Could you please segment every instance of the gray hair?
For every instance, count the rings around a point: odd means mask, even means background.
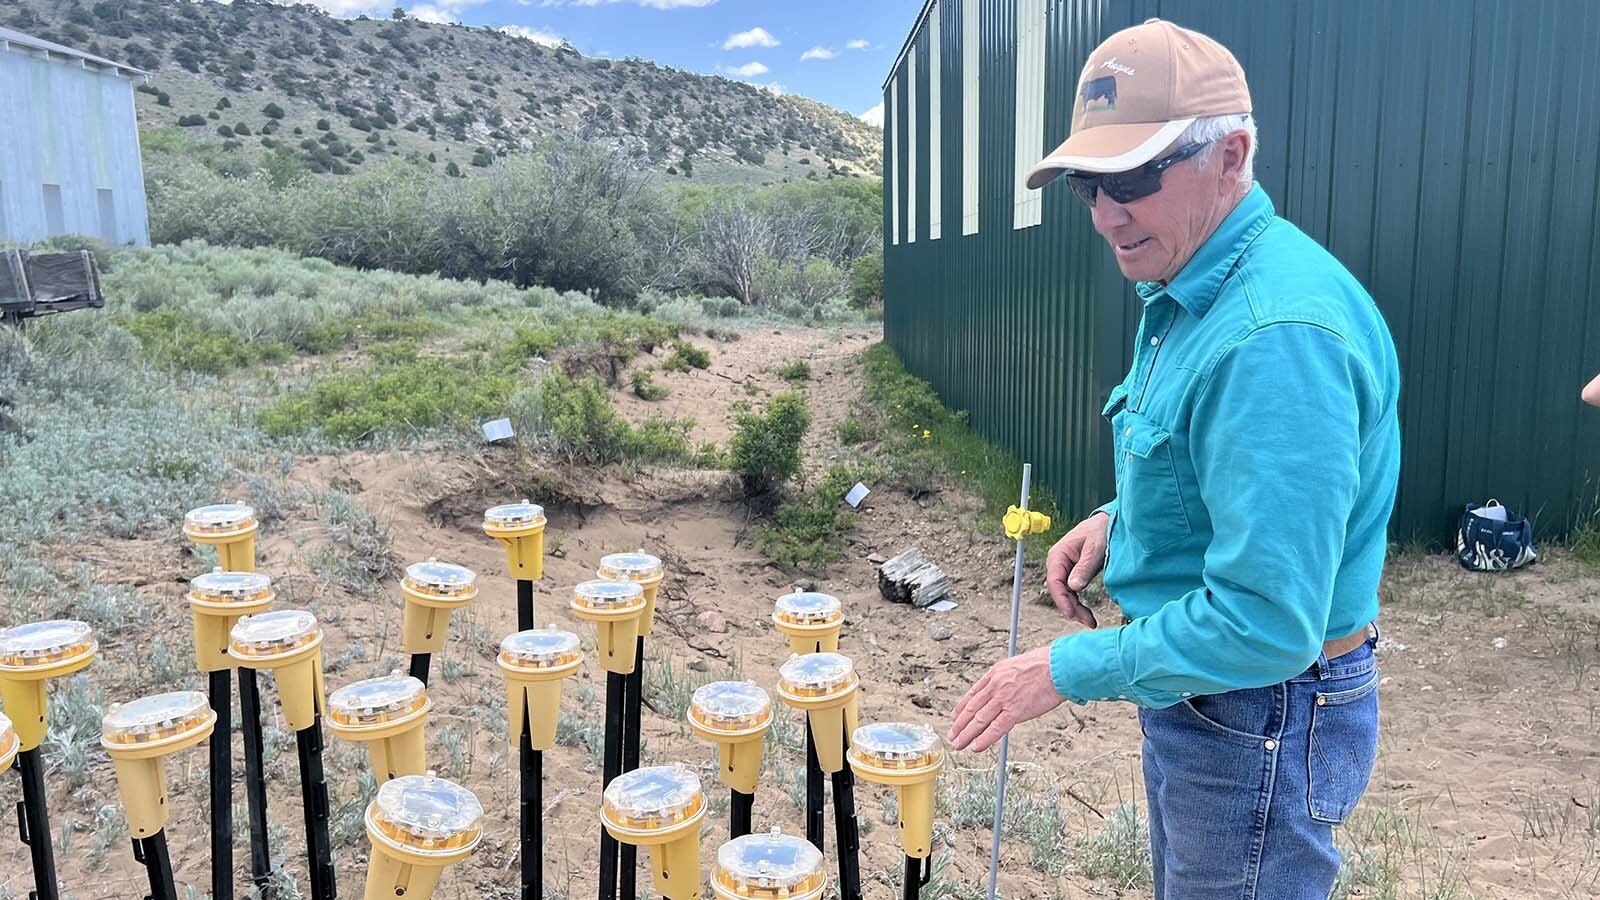
[[[1254,181],[1253,167],[1257,141],[1257,128],[1252,116],[1248,113],[1199,117],[1187,127],[1176,143],[1180,147],[1195,143],[1210,144],[1235,131],[1243,130],[1250,137],[1250,145],[1240,175],[1240,181],[1248,184]],[[1199,164],[1204,164],[1208,159],[1215,145],[1206,147],[1197,153],[1195,158]]]

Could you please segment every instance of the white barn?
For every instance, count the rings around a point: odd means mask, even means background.
[[[110,243],[147,245],[150,238],[134,101],[134,80],[149,77],[141,70],[0,27],[0,242],[30,243],[61,234],[84,234]]]

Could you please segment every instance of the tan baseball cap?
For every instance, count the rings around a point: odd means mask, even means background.
[[[1210,37],[1155,18],[1118,32],[1101,43],[1091,54],[1078,81],[1070,137],[1030,171],[1026,184],[1029,189],[1041,188],[1066,170],[1094,172],[1122,172],[1145,164],[1166,149],[1198,117],[1251,113],[1252,107],[1244,72],[1231,52]]]

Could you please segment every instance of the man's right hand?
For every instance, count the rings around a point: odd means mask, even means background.
[[[1106,553],[1109,516],[1102,512],[1097,512],[1078,524],[1053,546],[1047,556],[1047,587],[1056,606],[1065,616],[1092,628],[1097,628],[1096,616],[1081,602],[1080,594],[1102,569]]]

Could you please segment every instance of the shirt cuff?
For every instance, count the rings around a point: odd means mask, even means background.
[[[1050,669],[1053,686],[1062,698],[1080,705],[1093,701],[1128,701],[1142,707],[1161,708],[1173,705],[1193,695],[1187,692],[1161,691],[1137,687],[1126,678],[1121,663],[1121,643],[1126,627],[1117,627],[1078,632],[1057,638],[1051,645]]]

